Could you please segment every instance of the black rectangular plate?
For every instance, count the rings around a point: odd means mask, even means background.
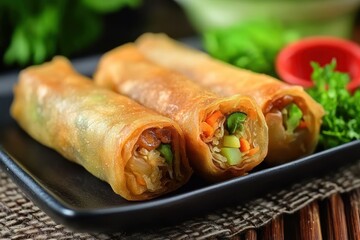
[[[183,187],[175,192],[153,200],[141,202],[129,202],[114,193],[108,184],[97,179],[80,166],[66,160],[54,151],[39,144],[18,127],[9,115],[9,109],[12,99],[12,86],[17,79],[17,72],[0,75],[0,165],[18,185],[33,202],[57,222],[75,230],[82,231],[98,232],[129,231],[147,227],[162,226],[170,224],[206,213],[210,210],[243,202],[253,197],[281,188],[297,181],[323,174],[346,164],[360,159],[360,141],[356,141],[328,150],[319,152],[286,164],[270,168],[259,168],[248,175],[216,184],[211,184],[203,181],[195,176]],[[90,76],[97,63],[99,56],[96,56],[73,61],[75,68],[83,74]]]

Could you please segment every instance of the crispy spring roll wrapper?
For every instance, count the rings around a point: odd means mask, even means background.
[[[322,117],[324,113],[322,106],[315,101],[299,86],[290,85],[269,76],[252,72],[247,70],[241,69],[215,59],[200,51],[193,49],[162,34],[154,34],[148,33],[139,37],[136,42],[136,45],[143,54],[151,60],[161,65],[184,74],[197,83],[222,96],[230,96],[236,94],[251,96],[255,99],[261,108],[266,120],[269,130],[269,147],[268,154],[265,160],[269,165],[274,165],[290,161],[312,153],[315,149],[317,145]],[[302,117],[297,126],[290,126],[285,123],[289,116],[289,108],[295,105],[302,113]]]
[[[227,98],[220,97],[189,80],[183,75],[151,63],[137,50],[133,44],[129,43],[110,51],[102,57],[94,78],[96,83],[128,96],[146,106],[155,110],[160,113],[173,119],[179,123],[185,134],[187,152],[190,163],[193,167],[195,172],[210,181],[219,181],[246,174],[261,162],[266,155],[268,146],[267,127],[261,111],[252,98],[235,95]],[[229,163],[225,157],[219,153],[223,138],[227,133],[224,126],[226,117],[235,112],[241,112],[247,115],[243,135],[249,142],[254,154],[242,153],[241,161],[234,163]],[[214,133],[207,135],[203,128],[204,123],[209,116],[216,115],[221,116],[215,124]]]
[[[42,144],[54,149],[68,159],[81,165],[95,176],[109,183],[115,192],[128,200],[147,200],[175,190],[187,182],[192,172],[186,157],[183,133],[178,124],[172,120],[142,106],[129,98],[98,87],[86,78],[76,73],[68,61],[61,57],[57,57],[52,61],[39,66],[29,67],[21,72],[19,81],[14,89],[14,100],[11,107],[11,115],[27,133]],[[160,142],[170,144],[173,154],[172,162],[166,162],[152,144]]]

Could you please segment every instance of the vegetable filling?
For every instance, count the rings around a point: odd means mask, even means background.
[[[138,142],[136,143],[135,150],[132,156],[126,166],[127,171],[127,181],[130,191],[135,194],[141,194],[146,191],[155,192],[159,190],[169,182],[173,177],[173,163],[174,155],[172,147],[172,133],[170,129],[165,128],[161,129],[152,128],[144,131],[139,138]]]
[[[304,119],[303,113],[300,107],[295,103],[294,98],[295,97],[289,96],[283,96],[285,97],[279,99],[273,103],[268,112],[268,114],[277,114],[281,116],[282,121],[281,123],[284,129],[288,135],[291,135],[307,128],[307,125],[305,120]]]
[[[292,103],[286,107],[280,112],[282,112],[283,120],[283,124],[287,132],[291,134],[294,133],[295,130],[300,129],[306,128],[306,124],[304,119],[303,118],[303,114],[301,110],[296,104]]]
[[[259,148],[256,142],[251,136],[251,126],[252,121],[250,121],[246,113],[242,112],[234,112],[228,115],[224,115],[221,111],[217,110],[207,116],[204,122],[201,123],[201,139],[208,145],[213,157],[214,162],[224,169],[231,166],[239,165],[258,152]]]

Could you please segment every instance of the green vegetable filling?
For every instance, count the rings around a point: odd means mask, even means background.
[[[226,147],[239,148],[240,146],[240,142],[238,138],[234,135],[227,135],[229,136],[224,136],[223,141],[223,146]]]
[[[239,164],[242,160],[242,154],[239,148],[241,147],[239,137],[233,134],[238,134],[238,133],[243,131],[244,127],[244,124],[247,118],[246,114],[242,112],[234,112],[228,116],[225,123],[226,129],[230,135],[225,135],[223,138],[222,146],[220,152],[220,154],[226,158],[227,159],[227,163],[231,165],[235,165]]]
[[[173,159],[173,155],[172,151],[171,146],[172,145],[168,144],[161,143],[157,149],[159,151],[161,156],[165,158],[165,160],[168,164],[172,164]]]
[[[233,134],[238,131],[242,131],[243,130],[243,126],[247,118],[247,116],[245,113],[241,112],[234,112],[227,117],[226,122],[226,127],[229,133],[229,134]]]
[[[229,164],[232,165],[236,165],[240,163],[242,159],[242,155],[239,149],[238,148],[233,148],[225,147],[221,148],[221,153],[227,159]]]
[[[284,120],[284,124],[286,129],[289,133],[293,133],[294,131],[299,125],[302,119],[303,115],[301,109],[295,104],[290,104],[290,105],[283,109]]]

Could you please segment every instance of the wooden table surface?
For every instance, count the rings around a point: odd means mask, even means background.
[[[294,214],[288,215],[283,215],[273,220],[267,225],[259,229],[253,230],[248,230],[239,236],[236,236],[232,239],[256,240],[260,239],[267,240],[277,239],[310,240],[326,239],[329,240],[347,240],[345,239],[355,240],[360,239],[360,189],[358,189],[348,193],[342,194],[335,194],[325,200],[313,202]]]

